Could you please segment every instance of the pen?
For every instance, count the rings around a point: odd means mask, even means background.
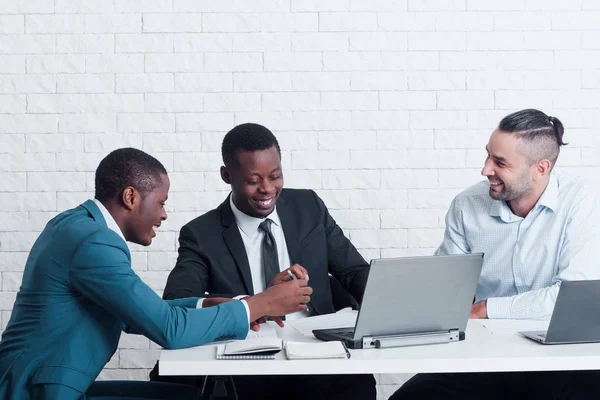
[[[295,278],[293,274],[289,268],[287,271],[287,272],[289,276],[292,281],[296,279]],[[309,311],[308,304],[310,304],[309,302],[307,305],[307,310],[305,311]]]
[[[351,354],[348,349],[347,344],[346,346],[345,342],[341,341],[342,346],[343,346],[346,353],[347,359],[350,359],[351,358]]]

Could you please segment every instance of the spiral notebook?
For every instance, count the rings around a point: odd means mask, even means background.
[[[216,352],[216,360],[240,360],[275,359],[276,354],[280,352],[283,348],[283,343],[281,339],[275,338],[259,338],[255,339],[251,339],[234,342],[218,346]]]

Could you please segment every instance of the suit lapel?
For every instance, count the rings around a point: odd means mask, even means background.
[[[300,262],[299,253],[299,237],[298,226],[295,214],[284,198],[282,193],[277,203],[277,213],[281,221],[286,242],[292,265]]]
[[[285,188],[277,203],[277,212],[281,221],[286,242],[292,265],[297,263],[301,264],[300,253],[300,234],[298,229],[299,225],[297,222],[297,217],[289,203],[287,203],[284,195]],[[309,312],[311,316],[316,315],[320,315],[321,311],[317,309],[312,302],[309,305]]]
[[[232,211],[229,202],[229,195],[227,198],[219,207],[221,211],[222,223],[225,228],[222,235],[225,242],[236,263],[238,269],[243,279],[246,290],[249,295],[254,295],[251,273],[247,254]]]

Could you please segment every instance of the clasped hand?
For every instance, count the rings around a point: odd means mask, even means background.
[[[248,303],[252,302],[256,305],[257,300],[260,305],[256,310],[263,315],[250,323],[250,329],[256,331],[260,331],[260,324],[266,322],[267,315],[281,327],[285,325],[280,316],[307,310],[306,304],[310,302],[310,296],[313,292],[312,288],[308,287],[308,274],[305,268],[296,263],[295,265],[277,274],[270,283],[267,289],[263,292],[251,297],[247,297]],[[203,307],[215,306],[219,304],[234,300],[227,298],[206,298],[203,303]]]
[[[269,284],[268,288],[269,288],[289,282],[293,280],[304,280],[307,284],[309,279],[308,273],[305,268],[298,264],[294,264],[293,266],[277,274]],[[260,323],[266,323],[266,317],[262,317],[257,320],[252,322],[250,325],[250,329],[254,331],[260,331]],[[279,316],[272,316],[271,319],[277,323],[281,328],[285,324]],[[310,299],[307,295],[308,299],[304,304],[309,303]],[[312,288],[306,288],[310,290],[309,296],[312,292]],[[307,309],[305,305],[303,309]]]

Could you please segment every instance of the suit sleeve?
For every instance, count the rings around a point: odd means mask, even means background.
[[[210,261],[202,250],[202,246],[198,237],[190,225],[186,225],[181,228],[179,239],[178,259],[174,268],[169,275],[165,288],[163,296],[164,299],[177,299],[191,297],[221,297],[232,298],[243,293],[218,293],[210,292]]]
[[[189,225],[184,225],[180,232],[178,254],[176,265],[169,275],[164,292],[163,298],[168,299],[176,299],[194,296],[199,297],[208,297],[204,294],[208,291],[209,273],[209,268],[205,259],[200,249],[200,245],[197,240],[193,230]]]
[[[368,264],[344,234],[342,230],[333,219],[323,201],[313,192],[312,192],[321,216],[325,232],[327,242],[328,264],[329,273],[337,279],[342,285],[360,304],[362,300],[365,288],[369,270]]]
[[[214,307],[203,309],[186,308],[188,301],[181,300],[183,307],[169,304],[158,296],[151,288],[144,284],[131,268],[130,256],[128,250],[118,237],[112,238],[99,231],[89,236],[79,245],[74,254],[70,272],[71,283],[77,291],[120,319],[133,331],[141,333],[163,347],[172,349],[196,346],[212,341],[236,338],[241,339],[246,337],[248,330],[248,322],[244,305],[238,300]]]

